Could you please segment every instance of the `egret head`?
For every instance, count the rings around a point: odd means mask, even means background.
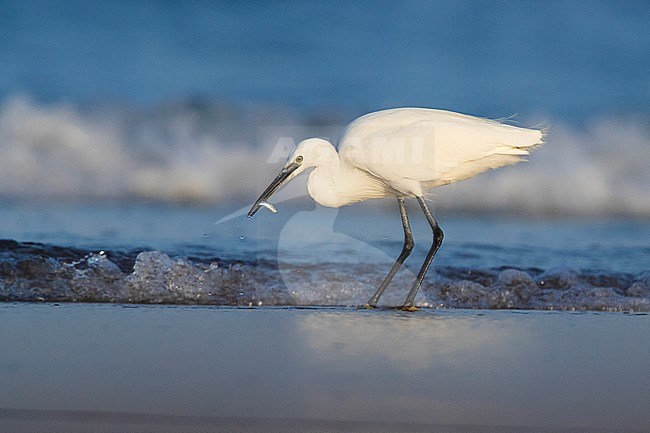
[[[332,146],[328,141],[318,138],[311,138],[303,141],[290,153],[282,170],[261,195],[249,211],[247,216],[250,218],[258,211],[261,206],[265,206],[266,201],[280,188],[308,168],[316,166],[326,155],[328,150],[331,152]]]

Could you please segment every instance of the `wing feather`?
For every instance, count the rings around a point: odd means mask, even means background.
[[[348,126],[339,143],[339,151],[342,162],[364,170],[392,185],[402,183],[406,180],[419,181],[427,187],[438,186],[466,179],[489,169],[517,163],[533,149],[543,144],[543,131],[514,126],[491,120],[440,110],[417,108],[401,108],[371,113],[357,119]]]

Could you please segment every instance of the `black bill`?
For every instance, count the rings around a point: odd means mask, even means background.
[[[301,164],[294,162],[285,167],[271,183],[256,201],[249,211],[246,217],[251,218],[260,208],[262,203],[267,201],[284,183],[287,179]]]

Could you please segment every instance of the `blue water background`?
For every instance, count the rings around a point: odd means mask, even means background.
[[[249,203],[268,182],[292,145],[309,136],[324,136],[335,142],[346,124],[360,114],[388,107],[415,105],[448,109],[496,119],[519,113],[513,121],[527,127],[548,127],[547,144],[524,164],[437,190],[435,199],[442,209],[475,213],[494,212],[649,217],[650,105],[650,7],[647,2],[440,1],[436,2],[308,2],[18,1],[0,0],[0,199],[39,201],[107,201],[125,203],[141,200],[171,203],[221,205],[227,202]]]
[[[123,205],[105,204],[3,203],[4,211],[0,231],[5,238],[48,244],[74,246],[96,252],[103,250],[159,250],[175,257],[191,257],[207,259],[288,261],[293,263],[314,265],[327,264],[334,274],[346,275],[351,272],[349,265],[373,264],[388,269],[401,249],[403,237],[397,206],[382,206],[380,202],[365,203],[337,210],[314,206],[307,196],[279,206],[280,214],[260,213],[253,221],[241,216],[219,224],[214,224],[232,208],[188,207],[155,204]],[[436,214],[446,236],[443,246],[437,255],[434,266],[476,269],[514,268],[543,270],[559,269],[616,275],[620,273],[639,274],[650,271],[650,224],[642,219],[620,218],[536,218],[514,215],[459,215],[442,210]],[[416,247],[405,266],[415,273],[430,246],[431,234],[425,219],[417,211],[417,205],[408,203]]]
[[[99,1],[0,1],[0,100],[21,92],[45,101],[82,101],[89,104],[116,100],[149,105],[192,97],[218,100],[230,104],[263,104],[282,105],[309,112],[328,110],[355,115],[385,107],[408,105],[432,106],[494,117],[514,114],[569,117],[581,120],[597,114],[617,112],[648,112],[650,100],[650,6],[645,1],[422,1],[312,2],[290,1],[251,2]]]

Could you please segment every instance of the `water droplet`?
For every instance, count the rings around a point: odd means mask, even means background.
[[[242,292],[241,290],[239,293],[240,296],[243,296],[244,294],[243,290]]]
[[[244,236],[242,234],[240,237],[240,240],[244,240]]]

